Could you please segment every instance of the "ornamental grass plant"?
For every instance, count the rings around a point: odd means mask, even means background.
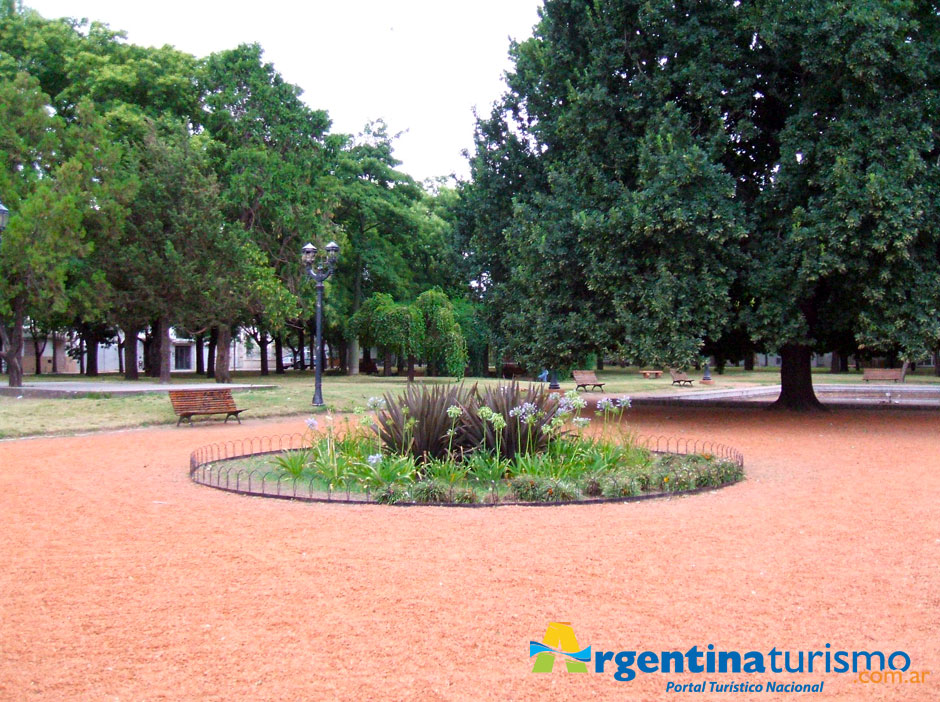
[[[719,486],[742,478],[743,470],[738,464],[700,455],[657,454],[642,446],[622,418],[631,405],[628,398],[602,399],[592,408],[594,417],[582,416],[588,408],[586,400],[574,390],[564,395],[546,393],[542,388],[511,383],[480,391],[476,385],[420,386],[409,388],[399,396],[371,397],[367,406],[356,411],[360,421],[338,423],[331,415],[308,419],[308,447],[286,453],[274,459],[278,471],[293,478],[308,478],[330,489],[366,492],[382,503],[465,504],[502,501],[555,502],[608,498],[617,499]]]

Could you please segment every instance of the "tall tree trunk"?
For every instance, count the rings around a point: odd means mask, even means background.
[[[384,356],[383,365],[383,377],[389,377],[391,374],[392,358],[392,354],[390,349],[386,348]]]
[[[161,317],[159,324],[159,383],[168,385],[171,381],[171,367],[172,345],[170,337],[170,320],[166,317]]]
[[[0,323],[0,336],[3,342],[4,356],[7,366],[9,387],[22,387],[23,381],[22,356],[24,341],[23,328],[25,321],[25,298],[21,295],[13,299],[13,318],[12,323],[8,328]]]
[[[216,357],[214,365],[214,378],[217,383],[231,383],[231,374],[230,370],[232,338],[231,327],[225,324],[218,326],[218,335],[216,349]]]
[[[212,327],[210,331],[206,368],[206,377],[214,378],[215,374],[216,351],[219,335],[219,331],[217,327]]]
[[[260,376],[269,376],[269,365],[268,354],[269,338],[266,331],[259,331],[260,366]]]
[[[145,362],[146,376],[159,379],[160,375],[160,352],[161,348],[160,339],[160,320],[158,319],[151,322],[150,330],[149,345],[145,344]]]
[[[87,360],[85,370],[85,375],[89,377],[97,377],[99,373],[98,365],[99,336],[96,330],[91,329],[85,334],[86,344],[86,352]]]
[[[407,360],[408,370],[408,382],[414,382],[415,378],[415,358],[413,355],[409,355]]]
[[[846,353],[839,353],[840,367],[840,372],[845,373],[849,371],[849,355]]]
[[[342,340],[339,346],[337,359],[338,358],[342,374],[346,375],[348,371],[347,359],[348,345],[346,341]]]
[[[596,371],[604,371],[604,359],[602,351],[598,351],[596,357]]]
[[[350,316],[356,312],[360,308],[362,300],[362,272],[363,264],[362,257],[358,256],[356,262],[356,267],[354,281],[354,289],[353,304]],[[359,375],[359,341],[357,336],[349,341],[347,360],[348,375]]]
[[[753,371],[755,366],[755,355],[753,352],[749,352],[745,355],[744,362],[744,367],[745,371]]]
[[[302,322],[301,325],[297,330],[298,347],[298,356],[299,366],[301,370],[305,370],[307,367],[307,359],[305,359],[305,334]],[[308,357],[312,366],[313,361],[313,356]]]
[[[117,351],[119,366],[119,374],[123,376],[124,374],[124,357],[123,350],[125,345],[125,341],[119,339],[117,346]]]
[[[196,373],[198,375],[205,375],[204,343],[204,337],[201,333],[195,336]]]
[[[274,338],[275,352],[275,373],[282,376],[285,372],[283,361],[283,339],[281,334],[277,334]]]
[[[58,373],[58,362],[57,345],[57,341],[58,341],[56,332],[53,331],[51,336],[52,340],[52,355],[51,372],[54,374]]]
[[[46,344],[44,344],[41,348],[35,334],[32,336],[34,356],[35,367],[34,371],[35,375],[42,375],[42,365],[41,367],[42,353]]]
[[[403,354],[399,353],[397,356],[397,376],[401,377],[401,376],[405,374],[405,366],[406,360]]]
[[[810,347],[801,345],[790,344],[780,348],[781,362],[781,393],[777,401],[770,407],[774,409],[784,409],[802,411],[819,411],[825,409],[815,395],[813,388],[811,367],[812,351]]]
[[[134,381],[139,380],[138,365],[138,354],[137,341],[139,329],[126,326],[123,329],[125,335],[124,348],[124,379]]]
[[[79,335],[79,351],[78,355],[79,361],[79,374],[84,376],[85,372],[85,343],[84,336]]]
[[[837,351],[832,351],[831,356],[830,369],[830,373],[834,373],[833,374],[841,372],[840,356]]]
[[[934,351],[933,357],[934,375],[940,377],[940,351]]]

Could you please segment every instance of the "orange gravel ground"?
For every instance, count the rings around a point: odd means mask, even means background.
[[[186,471],[191,448],[214,440],[303,430],[303,421],[222,423],[0,443],[0,700],[241,700],[714,699],[940,700],[940,446],[938,413],[837,411],[810,417],[745,410],[637,408],[629,419],[640,431],[713,438],[733,444],[745,453],[748,481],[713,493],[641,503],[547,508],[452,509],[302,504],[237,496],[190,484]],[[724,650],[825,650],[905,650],[917,669],[933,671],[925,685],[864,685],[847,675],[748,676],[750,681],[825,682],[823,694],[699,695],[665,693],[666,681],[744,680],[744,675],[642,675],[627,684],[599,674],[532,674],[527,642],[542,639],[548,621],[572,621],[580,645],[606,650],[682,650],[711,643]]]

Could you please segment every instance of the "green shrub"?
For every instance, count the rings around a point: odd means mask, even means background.
[[[540,502],[569,501],[579,499],[580,493],[574,485],[567,481],[536,475],[519,475],[510,480],[510,489],[513,496],[520,501]]]
[[[458,490],[454,493],[454,497],[453,501],[458,504],[474,504],[479,501],[479,497],[476,491],[471,487],[467,487]]]
[[[408,457],[382,456],[375,456],[380,459],[374,462],[369,460],[357,466],[356,476],[362,486],[374,490],[379,490],[386,486],[394,484],[406,484],[413,480],[416,470],[416,466],[412,458]]]
[[[606,475],[604,471],[591,471],[581,477],[581,490],[583,494],[589,497],[600,497],[603,493],[603,486]]]
[[[421,503],[441,503],[450,502],[450,487],[442,481],[434,479],[427,479],[416,482],[413,486],[411,492],[414,501]]]
[[[410,502],[411,498],[407,487],[399,484],[387,484],[375,493],[374,499],[377,503],[384,504],[396,504]]]
[[[300,450],[295,450],[287,451],[275,458],[275,463],[279,469],[295,478],[300,478],[310,464],[311,460],[311,451],[304,449]]]
[[[493,482],[498,482],[506,478],[510,468],[509,463],[494,455],[480,451],[476,451],[468,455],[464,460],[464,464],[468,471],[469,476],[488,486]]]
[[[619,471],[604,477],[601,482],[601,489],[602,495],[606,498],[615,498],[632,497],[640,495],[643,491],[642,483],[639,475],[625,471]]]
[[[520,475],[513,478],[509,481],[510,492],[518,501],[537,501],[540,495],[542,483],[547,480],[538,476],[528,475]]]

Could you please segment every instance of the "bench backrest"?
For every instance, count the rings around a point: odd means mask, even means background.
[[[594,371],[574,370],[572,372],[574,380],[578,384],[599,384]]]
[[[873,379],[901,379],[903,374],[902,369],[868,368],[863,370],[863,377]]]
[[[214,389],[210,390],[187,390],[169,391],[169,395],[174,411],[178,414],[190,412],[235,412],[237,408],[230,389]]]
[[[674,381],[682,381],[689,380],[689,378],[685,372],[670,369],[669,371],[670,375]]]

